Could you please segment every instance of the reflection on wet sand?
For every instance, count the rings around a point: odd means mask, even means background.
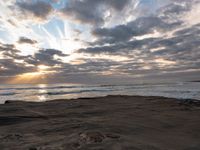
[[[38,85],[39,89],[38,87],[39,90],[38,91],[39,95],[37,95],[37,98],[39,102],[45,102],[47,99],[47,95],[42,94],[44,93],[47,93],[46,87],[48,86],[44,84],[40,84]]]

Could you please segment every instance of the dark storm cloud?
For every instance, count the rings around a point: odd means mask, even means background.
[[[36,44],[37,42],[38,41],[34,40],[24,37],[20,37],[18,41],[16,41],[20,44]]]
[[[104,13],[108,8],[112,8],[118,11],[122,10],[127,4],[128,4],[129,0],[91,0],[84,0],[80,1],[74,0],[69,0],[71,1],[67,2],[65,8],[62,9],[61,12],[63,15],[74,20],[84,23],[95,24],[102,24],[104,21]]]
[[[52,5],[44,1],[38,0],[34,1],[36,2],[30,1],[20,1],[15,4],[19,7],[20,11],[22,11],[23,15],[28,16],[30,15],[28,14],[31,14],[35,16],[35,17],[41,19],[39,20],[43,20],[47,19],[47,18],[53,10]]]

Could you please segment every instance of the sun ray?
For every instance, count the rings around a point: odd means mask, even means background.
[[[47,83],[47,77],[51,74],[55,73],[55,71],[48,70],[51,68],[48,66],[44,65],[40,65],[38,66],[37,67],[37,72],[34,72],[24,73],[16,76],[9,81],[9,84],[27,83],[30,84],[30,83],[32,84],[39,83],[44,82],[42,83]]]
[[[32,82],[32,84],[36,83],[40,83],[41,81],[45,82],[46,78],[46,74],[39,72],[30,72],[32,73],[27,73],[21,74],[16,76],[7,83],[12,84],[26,83],[31,84]]]

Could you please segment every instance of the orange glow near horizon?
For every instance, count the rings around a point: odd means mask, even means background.
[[[24,73],[16,76],[8,82],[10,83],[8,84],[13,84],[28,83],[32,83],[34,84],[42,82],[47,83],[47,77],[50,73],[54,73],[54,71],[49,71],[47,70],[51,67],[44,65],[41,65],[37,66],[37,68],[38,72],[34,72]]]
[[[46,76],[46,75],[45,73],[37,72],[34,72],[30,73],[26,73],[19,75],[18,75],[8,82],[11,84],[27,83],[37,83],[41,81],[44,81]]]

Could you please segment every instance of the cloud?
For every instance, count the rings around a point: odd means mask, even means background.
[[[1,72],[0,76],[14,76],[25,73],[30,72],[34,72],[38,70],[34,67],[29,67],[31,66],[27,67],[24,63],[19,63],[17,62],[13,59],[0,59],[0,68]]]
[[[30,55],[22,54],[22,49],[16,45],[30,44],[30,47],[43,39],[43,35],[39,36],[25,35],[20,32],[14,32],[16,36],[13,40],[16,44],[6,44],[0,43],[0,68],[1,72],[0,76],[14,76],[24,73],[37,72],[39,64],[49,66],[48,71],[54,71],[47,79],[51,82],[61,81],[93,83],[104,82],[128,82],[138,78],[145,79],[155,78],[158,79],[169,77],[178,79],[183,74],[192,77],[199,72],[200,60],[200,40],[199,36],[200,32],[200,23],[198,18],[194,20],[200,13],[194,9],[200,8],[197,0],[173,0],[169,5],[159,4],[165,2],[158,0],[160,9],[156,6],[150,5],[149,1],[144,1],[130,0],[69,0],[60,11],[67,19],[59,18],[60,20],[53,21],[53,25],[57,25],[60,37],[64,38],[64,34],[68,33],[66,28],[63,34],[61,29],[75,24],[68,23],[69,20],[82,23],[71,28],[77,31],[76,36],[78,36],[76,40],[85,40],[92,39],[87,45],[68,55],[64,54],[64,52],[53,48],[45,49],[39,48]],[[51,17],[54,10],[51,5],[58,5],[52,4],[54,0],[47,2],[41,0],[31,1],[22,0],[17,2],[18,11],[29,19],[44,21]],[[50,24],[40,25],[35,33],[43,33],[41,29],[45,29],[47,38],[49,38],[48,42],[52,44],[52,47],[59,43],[56,36],[54,41],[54,35],[50,28]],[[13,26],[20,26],[20,21],[15,18],[21,17],[17,15],[9,20],[1,18],[4,22],[5,28],[9,22]],[[147,11],[147,13],[141,14],[145,7],[149,5],[153,7],[151,11]],[[23,29],[32,25],[28,23],[25,23]],[[65,48],[70,51],[65,42],[61,44],[65,44]],[[29,31],[26,33],[31,33],[31,27]],[[93,26],[83,26],[89,24]],[[14,31],[11,27],[9,31]],[[62,19],[64,23],[60,23]],[[24,49],[29,48],[25,46]]]
[[[27,72],[33,71],[34,69],[34,67],[26,67],[26,65],[23,60],[28,57],[22,56],[19,54],[21,50],[17,50],[13,44],[6,44],[0,43],[0,54],[3,58],[0,59],[0,68],[1,72],[0,76],[15,76],[15,75]]]
[[[170,41],[175,43],[179,41],[175,41],[177,40],[181,40],[181,38],[187,38],[184,36],[180,38],[178,36],[175,40],[175,38],[163,40],[158,40],[164,38],[161,36],[167,36],[167,34],[173,34],[174,31],[179,31],[183,29],[182,33],[186,27],[185,28],[185,23],[182,17],[179,16],[180,19],[173,20],[175,19],[171,17],[168,16],[172,16],[183,15],[187,12],[189,12],[192,8],[191,4],[187,1],[181,2],[177,1],[176,3],[172,3],[160,9],[156,15],[153,15],[144,17],[140,17],[136,19],[125,24],[115,26],[110,28],[100,27],[95,28],[92,32],[92,35],[96,37],[96,41],[92,42],[90,42],[91,47],[86,48],[78,50],[78,52],[82,52],[99,53],[106,53],[104,52],[110,53],[114,52],[121,51],[121,49],[140,49],[142,48],[141,44],[138,48],[138,43],[142,43],[144,47],[145,46],[148,46],[153,47],[153,44],[149,45],[149,40],[135,40],[139,37],[144,37],[141,39],[145,39],[145,35],[146,36],[150,34],[154,34],[154,32],[158,32],[160,34],[158,39],[153,43],[160,43],[157,45],[164,45],[161,43],[166,42],[170,42]],[[193,25],[192,29],[196,28]],[[193,5],[195,4],[194,2]],[[169,20],[170,17],[170,22]]]
[[[92,31],[92,35],[96,37],[96,41],[90,43],[91,46],[77,50],[78,53],[83,53],[92,55],[100,55],[104,54],[112,56],[114,55],[128,57],[129,59],[128,61],[124,61],[116,66],[114,70],[110,69],[113,73],[118,72],[123,73],[127,75],[144,76],[165,76],[175,74],[180,74],[180,72],[191,72],[195,73],[195,70],[198,71],[200,64],[199,58],[200,54],[199,50],[200,48],[200,40],[199,36],[200,30],[200,23],[194,24],[189,24],[184,20],[184,16],[192,11],[193,7],[196,3],[189,4],[189,1],[180,2],[182,1],[175,1],[177,2],[166,6],[159,10],[158,15],[152,15],[144,17],[140,17],[136,19],[125,24],[118,25],[110,28],[103,27],[97,28]],[[153,37],[152,35],[155,31],[159,33],[157,37]]]
[[[104,22],[105,16],[108,9],[113,9],[116,11],[120,11],[131,1],[129,0],[88,0],[84,0],[80,1],[74,0],[70,0],[70,1],[66,3],[66,5],[61,11],[62,14],[66,17],[73,20],[83,23],[98,25],[99,24],[103,24]]]
[[[135,40],[124,42],[117,43],[112,45],[104,46],[97,46],[85,48],[80,49],[76,52],[80,53],[84,53],[99,54],[104,53],[111,54],[121,52],[127,53],[131,51],[138,50],[144,48],[142,47],[149,44],[147,43],[149,43],[155,40],[154,38],[147,38],[149,39],[139,40]]]
[[[5,51],[10,52],[8,51],[14,52],[18,52],[20,51],[14,48],[16,47],[12,44],[4,44],[0,42],[0,51],[4,51],[3,52]]]
[[[48,3],[44,1],[40,0],[35,0],[37,1],[22,1],[16,2],[16,4],[21,12],[21,16],[22,15],[29,18],[34,17],[39,20],[42,21],[47,19],[48,17],[53,11],[54,10],[52,6]]]
[[[199,48],[200,50],[200,40],[199,36],[200,30],[200,25],[196,25],[189,28],[180,29],[175,32],[172,37],[145,38],[145,39],[120,42],[111,45],[103,46],[97,46],[80,49],[76,52],[81,53],[87,53],[92,55],[101,54],[113,55],[124,56],[129,57],[129,62],[124,62],[118,69],[119,72],[124,72],[130,74],[136,74],[137,70],[141,70],[137,73],[142,74],[148,74],[150,73],[145,73],[147,70],[155,73],[155,69],[156,70],[163,73],[177,71],[182,71],[190,69],[198,69],[200,65],[199,57],[200,55]]]
[[[172,29],[180,25],[181,23],[182,22],[171,23],[167,23],[165,22],[161,19],[157,17],[152,16],[149,17],[142,17],[128,23],[124,25],[119,25],[112,28],[97,28],[91,33],[95,36],[99,38],[94,44],[104,44],[108,43],[111,44],[113,43],[127,41],[131,39],[132,37],[145,35],[146,34],[152,33],[156,30],[160,30],[164,31]]]
[[[0,76],[13,76],[25,73],[33,72],[37,72],[37,66],[40,65],[46,65],[52,67],[56,65],[61,65],[63,64],[62,60],[55,58],[55,56],[63,57],[67,57],[68,55],[65,54],[58,50],[52,49],[44,49],[40,50],[37,52],[32,56],[30,55],[24,56],[20,54],[21,51],[15,48],[15,46],[11,44],[4,44],[0,43],[0,56],[4,57],[1,59],[0,60],[0,68],[1,72]]]
[[[61,0],[49,0],[53,3],[57,3]]]
[[[62,53],[61,51],[53,49],[43,49],[41,50],[40,50],[36,53],[30,58],[26,60],[27,63],[35,65],[43,65],[52,66],[60,64],[62,64],[62,61],[58,59],[55,59],[54,56],[65,57],[69,55],[67,55]]]
[[[16,49],[15,45],[13,44],[4,44],[0,42],[0,51],[3,58],[6,57],[4,58],[15,59],[21,59],[21,61],[24,57],[19,54],[20,52],[20,50]]]
[[[38,43],[36,40],[34,40],[24,37],[20,37],[18,41],[17,42],[17,43],[22,44],[31,44],[32,45]]]

